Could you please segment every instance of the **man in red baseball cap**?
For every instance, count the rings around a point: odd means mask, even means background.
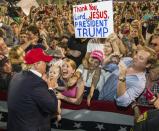
[[[39,48],[35,48],[27,52],[24,58],[26,64],[28,65],[32,65],[31,67],[31,71],[34,70],[35,70],[42,74],[42,75],[45,74],[46,70],[46,62],[49,62],[53,59],[52,56],[46,55],[44,51],[42,50],[44,49]]]
[[[50,56],[44,53],[46,52],[42,51],[44,50],[40,48],[35,48],[27,52],[24,58],[26,62],[26,64],[33,64],[40,61],[49,62],[52,60],[52,56]]]
[[[30,65],[31,68],[29,70],[25,70],[21,72],[14,75],[9,87],[8,100],[8,123],[7,127],[8,131],[49,131],[51,130],[50,123],[50,119],[52,115],[56,112],[57,112],[57,99],[52,89],[53,85],[52,84],[49,80],[43,79],[44,74],[45,76],[46,68],[46,62],[50,62],[52,59],[52,57],[45,54],[43,50],[40,48],[35,48],[27,52],[24,58],[26,64]]]

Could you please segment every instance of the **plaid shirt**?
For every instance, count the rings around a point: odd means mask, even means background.
[[[145,106],[153,106],[149,104],[145,96],[144,95],[145,91],[146,93],[146,87],[144,91],[142,94],[138,99],[137,102],[138,100],[138,104]],[[151,92],[155,95],[159,93],[159,80],[157,81],[155,81],[152,87],[150,87]]]

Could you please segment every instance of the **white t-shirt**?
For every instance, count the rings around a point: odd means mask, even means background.
[[[106,47],[105,48],[105,43],[99,43],[101,42],[97,39],[92,39],[88,42],[87,47],[87,53],[90,53],[95,50],[100,50],[104,55],[104,60],[106,56],[105,54],[105,51],[104,51]]]
[[[83,67],[83,65],[80,65],[77,70],[78,71],[82,74],[82,77],[85,82],[85,86],[87,87],[91,87],[92,79],[94,75],[95,71],[94,71],[88,75],[88,70]],[[98,89],[99,93],[101,91],[104,85],[104,84],[110,75],[110,73],[109,72],[105,72],[102,68],[101,71],[101,73],[100,78],[97,85],[96,89]]]
[[[97,43],[99,44],[93,43],[88,43],[87,48],[87,52],[89,52],[89,53],[95,50],[99,50],[103,52],[104,55],[104,44],[101,44]]]
[[[87,47],[87,52],[89,52],[89,53],[95,50],[99,50],[103,52],[104,55],[104,44],[99,43],[97,40],[98,39],[92,39],[88,42]]]

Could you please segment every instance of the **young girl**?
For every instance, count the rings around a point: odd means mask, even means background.
[[[57,91],[58,85],[57,80],[58,82],[58,78],[59,78],[61,73],[60,72],[60,67],[57,65],[52,65],[49,70],[49,79],[52,80],[50,81],[54,83],[54,88],[55,94],[59,93]],[[58,100],[58,107],[57,118],[57,122],[61,120],[61,102],[62,101]]]
[[[83,64],[79,66],[79,67],[76,72],[77,77],[82,76],[85,82],[85,90],[84,97],[88,98],[87,99],[87,103],[89,107],[90,105],[91,99],[96,99],[97,101],[100,92],[103,87],[103,85],[105,81],[106,78],[107,80],[107,74],[105,74],[105,71],[100,68],[101,63],[102,65],[103,57],[103,53],[99,50],[96,50],[92,51],[88,60],[88,68],[85,68],[85,66]]]

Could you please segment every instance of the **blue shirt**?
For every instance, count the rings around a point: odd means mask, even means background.
[[[140,96],[140,95],[143,91],[145,87],[146,81],[145,72],[133,74],[134,75],[126,75],[126,91],[122,96],[118,97],[117,96],[118,79],[119,75],[119,69],[116,69],[111,75],[108,79],[104,85],[103,89],[100,94],[99,97],[100,100],[108,100],[113,101],[115,97],[115,99],[117,103],[117,105],[126,107],[133,102],[136,98]],[[132,65],[132,58],[129,58],[127,57],[122,60],[125,64],[128,67]]]

